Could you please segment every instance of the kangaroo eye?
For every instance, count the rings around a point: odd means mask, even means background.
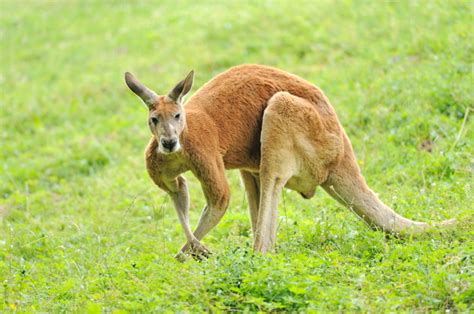
[[[154,117],[151,117],[150,120],[151,123],[155,125],[158,124],[158,118]]]
[[[177,120],[179,120],[181,115],[182,114],[178,113],[176,114],[175,114],[174,118]]]

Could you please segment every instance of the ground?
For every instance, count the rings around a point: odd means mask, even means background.
[[[171,311],[192,312],[215,311],[416,311],[473,310],[473,279],[472,176],[473,168],[473,7],[470,1],[399,1],[395,2],[309,1],[210,2],[182,1],[26,1],[0,0],[0,309],[21,312],[71,312]],[[124,85],[123,73],[130,70],[156,91],[164,94],[193,68],[196,72],[194,91],[219,72],[240,63],[259,63],[275,66],[301,76],[324,89],[354,145],[358,161],[369,184],[387,204],[406,217],[426,222],[458,218],[458,227],[411,238],[395,238],[367,228],[355,215],[335,202],[320,189],[310,201],[286,190],[279,205],[278,249],[275,255],[256,256],[251,253],[251,236],[243,187],[236,171],[228,171],[232,195],[230,207],[221,224],[202,241],[215,253],[207,261],[178,263],[173,257],[185,240],[169,198],[149,181],[144,167],[143,150],[149,138],[146,109]],[[192,219],[194,226],[205,201],[198,183],[189,172]]]

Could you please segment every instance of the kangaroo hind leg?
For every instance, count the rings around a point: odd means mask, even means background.
[[[260,201],[257,224],[254,239],[254,251],[263,253],[273,251],[276,239],[277,223],[277,211],[278,201],[281,191],[284,186],[286,181],[286,177],[276,176],[269,174],[261,175],[261,192]]]
[[[253,235],[255,235],[258,217],[259,206],[260,192],[260,182],[259,176],[250,172],[244,170],[240,170],[243,183],[245,187],[249,209],[249,213],[252,230]]]
[[[277,93],[270,100],[263,117],[261,137],[260,185],[260,196],[258,217],[254,240],[254,250],[262,253],[273,250],[276,240],[277,218],[277,207],[281,191],[288,181],[296,172],[296,162],[293,149],[294,145],[293,141],[294,137],[291,133],[292,125],[294,121],[287,117],[288,113],[287,109],[292,107],[292,97],[289,93]],[[283,94],[283,98],[278,95]]]

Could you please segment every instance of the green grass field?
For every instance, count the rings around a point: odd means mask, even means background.
[[[449,310],[467,312],[474,310],[473,267],[473,105],[473,4],[468,1],[398,1],[394,2],[334,1],[226,1],[218,2],[174,1],[29,1],[0,0],[0,312],[29,312],[201,312],[240,311],[247,312],[406,311],[425,312]],[[460,222],[456,228],[405,239],[391,237],[370,229],[321,190],[309,202],[290,190],[285,192],[279,206],[278,250],[275,255],[253,256],[244,192],[237,171],[228,171],[232,194],[231,203],[224,220],[202,241],[215,253],[208,261],[179,263],[172,258],[185,240],[169,197],[152,184],[144,168],[143,151],[149,137],[146,109],[124,84],[123,72],[129,70],[158,92],[165,93],[192,68],[196,71],[194,91],[219,72],[242,63],[260,63],[278,67],[308,79],[326,92],[351,140],[367,182],[387,205],[408,218],[430,222],[456,217]],[[205,202],[198,182],[189,172],[192,220],[194,226]]]

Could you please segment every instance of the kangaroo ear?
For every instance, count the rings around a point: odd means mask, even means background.
[[[172,100],[178,103],[180,103],[182,99],[190,90],[193,84],[194,70],[192,70],[186,77],[185,79],[181,81],[169,92],[167,96]]]
[[[125,81],[127,85],[137,96],[141,98],[144,103],[146,104],[149,109],[153,108],[157,98],[157,94],[139,82],[131,73],[127,72],[125,74]]]

